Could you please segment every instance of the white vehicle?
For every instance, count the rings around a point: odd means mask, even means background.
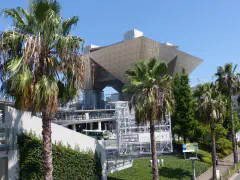
[[[104,140],[109,139],[109,131],[103,130],[104,131],[98,130],[84,130],[83,129],[82,134],[84,134],[99,140],[104,139]]]

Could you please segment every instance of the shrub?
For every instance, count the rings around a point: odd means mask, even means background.
[[[199,148],[200,149],[205,150],[203,151],[207,151],[211,150],[211,145],[210,147],[211,143],[211,142],[207,140],[202,140],[198,142]]]
[[[230,141],[228,139],[224,138],[219,138],[216,143],[216,147],[217,151],[221,153],[225,156],[231,154],[232,152],[232,145]]]
[[[66,147],[60,144],[53,144],[52,150],[53,152],[53,175],[54,179],[59,180],[98,180],[102,179],[102,170],[100,157],[95,152],[95,156],[92,152],[82,152],[76,151],[70,148],[71,147]],[[18,136],[18,142],[20,154],[19,165],[19,176],[20,180],[24,180],[28,179],[35,180],[39,180],[43,179],[43,151],[42,153],[43,146],[42,141],[37,138],[34,135],[25,133]]]
[[[212,163],[212,159],[211,154],[205,151],[201,150],[198,151],[198,156],[200,160],[206,163],[211,164]]]
[[[221,159],[225,157],[222,153],[217,153],[217,156]]]

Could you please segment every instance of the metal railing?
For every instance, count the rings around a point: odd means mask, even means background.
[[[61,117],[56,116],[53,121],[76,121],[89,120],[104,119],[115,118],[115,115],[113,114],[107,114],[103,115],[99,115],[93,116],[89,116],[89,118],[85,118],[87,117],[84,115],[75,115],[62,117],[60,116]]]
[[[108,171],[115,170],[115,169],[123,167],[127,165],[131,165],[133,161],[133,157],[131,156],[121,156],[119,152],[118,148],[110,145],[111,143],[109,144],[105,142],[104,145],[105,145],[106,159],[106,167]],[[116,141],[115,144],[116,146]]]

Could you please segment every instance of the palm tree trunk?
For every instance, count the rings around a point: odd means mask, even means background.
[[[152,166],[153,180],[159,180],[158,166],[157,157],[156,147],[155,136],[155,126],[154,121],[151,120],[150,123],[150,133],[151,143],[152,159]]]
[[[231,130],[232,142],[233,150],[234,164],[236,168],[236,164],[238,163],[238,155],[236,142],[236,138],[234,126],[234,122],[232,108],[232,97],[231,95],[229,99],[230,107],[230,116],[231,126]]]
[[[48,115],[44,112],[41,114],[43,115],[42,117],[43,131],[42,129],[43,145],[43,159],[44,175],[44,179],[47,180],[51,180],[53,179],[52,174],[53,169],[52,160],[52,151],[51,134],[51,120]]]
[[[215,134],[213,125],[213,121],[210,126],[211,130],[212,142],[212,158],[213,172],[213,180],[217,180],[216,171],[216,149]]]

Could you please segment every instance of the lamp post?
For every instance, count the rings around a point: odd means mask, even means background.
[[[197,157],[190,157],[190,159],[192,162],[192,166],[193,176],[193,180],[196,180],[196,176],[195,165],[195,161],[200,159],[196,158]]]

